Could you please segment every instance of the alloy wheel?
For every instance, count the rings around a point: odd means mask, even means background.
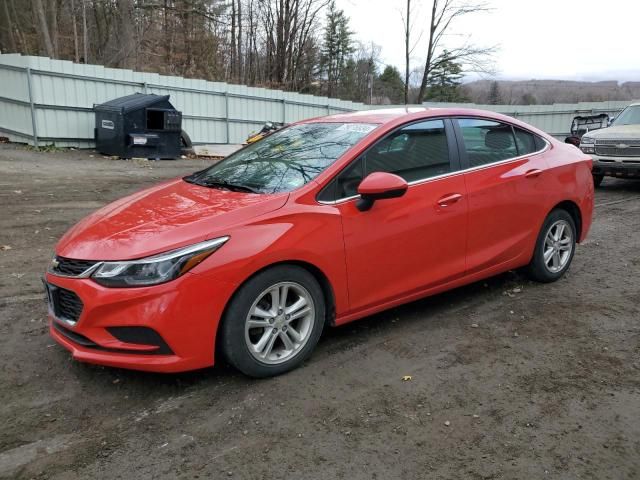
[[[551,273],[557,273],[563,270],[567,265],[571,258],[573,248],[574,244],[573,239],[573,230],[570,224],[565,220],[558,220],[551,225],[547,231],[545,238],[543,254],[543,260],[546,267]]]
[[[250,309],[245,322],[245,340],[247,348],[253,357],[263,363],[274,365],[283,363],[295,357],[302,349],[309,339],[316,319],[313,298],[307,289],[298,283],[294,282],[280,282],[264,290],[253,303]]]

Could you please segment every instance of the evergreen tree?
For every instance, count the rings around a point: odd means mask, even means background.
[[[349,27],[349,20],[342,10],[337,9],[334,0],[329,5],[327,16],[327,21],[321,53],[321,70],[326,74],[327,90],[327,95],[331,97],[337,94],[340,81],[344,74],[347,61],[354,50],[352,43],[352,32]]]
[[[461,90],[462,76],[462,69],[459,63],[452,60],[445,52],[441,61],[434,65],[429,76],[426,99],[431,101],[450,102],[462,102],[466,100],[465,96]]]
[[[377,79],[377,90],[379,91],[380,95],[389,99],[390,103],[395,104],[403,103],[404,93],[404,84],[400,73],[396,67],[388,65]]]
[[[501,103],[501,95],[499,85],[497,81],[493,81],[490,87],[488,98],[488,103],[491,105],[497,105]]]

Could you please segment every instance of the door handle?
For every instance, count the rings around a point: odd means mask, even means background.
[[[542,172],[542,170],[538,169],[533,169],[528,171],[527,171],[524,176],[527,178],[536,178],[540,176]]]
[[[447,195],[441,198],[437,201],[437,204],[441,207],[446,207],[453,204],[457,202],[462,198],[462,194],[456,193],[448,195]]]

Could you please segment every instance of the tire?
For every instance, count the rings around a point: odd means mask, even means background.
[[[189,136],[186,131],[182,130],[181,131],[181,154],[186,156],[191,155],[195,153],[192,142]]]
[[[594,187],[597,188],[600,186],[604,178],[604,175],[598,174],[594,174],[592,175],[593,177]]]
[[[527,272],[532,279],[539,282],[548,283],[556,281],[562,277],[569,268],[576,250],[576,228],[574,220],[565,209],[555,209],[546,218],[537,239],[533,257],[527,268]],[[545,252],[553,251],[552,255],[545,262]],[[560,231],[560,239],[555,241],[558,227],[563,227]]]
[[[304,269],[293,265],[283,265],[274,267],[259,273],[243,284],[233,297],[226,311],[221,325],[219,346],[228,362],[244,374],[253,377],[260,378],[278,375],[294,369],[309,358],[319,339],[324,326],[326,308],[322,289],[314,276]],[[273,302],[284,296],[284,303],[279,302],[276,309]],[[278,293],[278,298],[271,293],[276,289]]]

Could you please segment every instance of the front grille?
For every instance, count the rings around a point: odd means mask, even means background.
[[[614,145],[623,144],[634,147],[640,147],[640,139],[596,139],[596,145]]]
[[[52,269],[52,273],[68,276],[78,276],[96,264],[96,261],[86,260],[80,260],[72,259],[56,256],[54,265]]]
[[[623,149],[613,145],[595,145],[595,153],[598,155],[610,156],[619,157],[640,157],[640,146],[625,146]],[[622,145],[622,142],[617,143]]]
[[[83,309],[83,303],[77,294],[69,290],[50,284],[46,284],[47,294],[48,301],[55,317],[73,324],[75,324],[79,319]]]

